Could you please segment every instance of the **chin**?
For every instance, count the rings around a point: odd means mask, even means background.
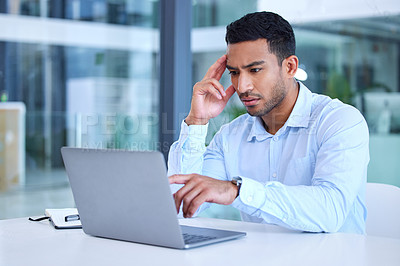
[[[269,109],[253,110],[248,110],[247,108],[247,112],[250,116],[261,117],[266,115],[273,109]]]
[[[258,112],[250,111],[247,110],[247,112],[250,116],[259,117],[263,116],[264,115]]]

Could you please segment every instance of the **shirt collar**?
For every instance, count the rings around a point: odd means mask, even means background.
[[[300,86],[298,98],[297,99],[294,107],[288,119],[285,124],[285,126],[296,127],[308,127],[309,122],[310,118],[312,103],[312,93],[303,83],[299,82],[298,82]]]
[[[298,96],[294,107],[288,119],[285,124],[277,133],[282,132],[289,126],[292,127],[308,127],[309,122],[310,118],[312,103],[312,93],[302,82],[298,82],[300,87]],[[249,121],[252,125],[246,141],[250,141],[255,137],[259,142],[273,136],[265,130],[263,123],[260,117],[250,117]]]
[[[272,134],[269,133],[265,130],[263,120],[259,117],[250,116],[249,121],[252,125],[248,136],[246,141],[250,141],[254,138],[256,138],[256,140],[261,141],[267,139],[268,137],[272,137]]]

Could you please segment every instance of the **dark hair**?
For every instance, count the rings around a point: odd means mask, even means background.
[[[293,30],[291,26],[287,21],[277,14],[263,11],[264,12],[257,12],[248,14],[241,18],[233,22],[226,27],[226,34],[225,39],[228,45],[246,41],[253,41],[262,38],[266,39],[269,46],[269,51],[277,56],[279,64],[281,64],[283,60],[290,56],[295,54],[295,38]]]

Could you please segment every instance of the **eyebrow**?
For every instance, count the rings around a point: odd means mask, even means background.
[[[248,68],[258,65],[261,65],[265,63],[266,62],[262,60],[260,61],[256,61],[242,67],[243,68],[245,69]],[[238,70],[238,68],[227,65],[226,66],[227,69]]]

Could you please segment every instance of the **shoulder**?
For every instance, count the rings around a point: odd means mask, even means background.
[[[360,111],[354,107],[348,104],[346,104],[337,99],[331,99],[330,97],[323,95],[313,94],[312,115],[318,115],[323,117],[328,120],[332,119],[334,120],[339,119],[343,121],[356,122],[361,122],[364,118]]]
[[[322,140],[330,136],[336,135],[353,128],[360,134],[360,137],[368,135],[368,129],[367,124],[363,116],[359,110],[352,106],[344,103],[337,99],[331,99],[330,97],[323,95],[313,94],[313,102],[311,112],[311,119],[314,123],[317,130],[317,133]]]

